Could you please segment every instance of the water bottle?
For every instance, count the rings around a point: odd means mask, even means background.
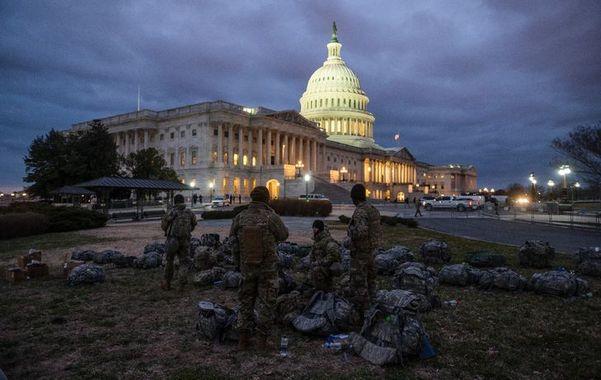
[[[443,302],[443,306],[450,308],[457,306],[458,303],[457,300],[448,300],[450,301],[445,301]]]
[[[287,336],[282,336],[280,342],[280,351],[279,353],[281,357],[287,357],[288,355],[287,346],[288,348],[288,340]]]

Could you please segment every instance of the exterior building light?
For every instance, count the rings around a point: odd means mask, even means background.
[[[581,186],[582,185],[578,182],[577,182],[573,185],[577,188],[580,188]]]
[[[190,182],[190,186],[193,187],[197,186],[196,185],[196,181],[195,180],[191,180]]]
[[[558,173],[559,174],[563,176],[567,175],[571,173],[571,169],[570,169],[569,165],[563,165],[559,168]]]
[[[311,180],[311,176],[309,174],[305,174],[304,176],[304,180],[305,182],[309,182]]]
[[[555,182],[553,180],[549,180],[547,183],[548,186],[551,187],[551,188],[555,186]]]

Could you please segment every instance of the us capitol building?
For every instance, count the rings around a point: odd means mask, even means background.
[[[273,197],[295,197],[308,191],[322,192],[329,196],[348,190],[357,182],[365,183],[370,198],[403,200],[434,189],[447,195],[477,189],[475,168],[452,165],[436,167],[417,161],[407,148],[383,148],[375,142],[373,136],[375,117],[368,110],[369,99],[362,89],[358,78],[341,57],[341,44],[334,24],[333,36],[327,46],[328,58],[310,77],[305,91],[300,99],[300,112],[293,110],[274,111],[263,107],[249,107],[221,101],[207,102],[159,111],[145,109],[100,119],[114,137],[119,153],[124,155],[151,147],[156,148],[185,183],[198,188],[196,192],[205,195],[241,194],[246,197],[255,185],[266,185]],[[436,188],[435,177],[447,174],[447,180],[453,177],[456,188]],[[72,125],[72,130],[88,128],[87,121]],[[310,174],[310,180],[305,182],[305,174]]]

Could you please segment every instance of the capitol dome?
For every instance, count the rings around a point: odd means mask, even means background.
[[[310,120],[319,123],[320,127],[328,134],[330,140],[361,147],[374,146],[373,131],[374,116],[367,109],[369,99],[362,89],[358,78],[342,59],[340,53],[342,45],[338,40],[336,26],[334,22],[332,40],[327,44],[328,56],[324,64],[312,74],[308,82],[306,90],[300,99],[301,115]]]

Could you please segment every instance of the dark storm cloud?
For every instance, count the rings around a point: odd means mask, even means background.
[[[235,1],[120,2],[29,2],[0,3],[0,134],[0,185],[19,184],[24,171],[22,159],[32,138],[53,128],[65,129],[75,122],[134,110],[138,84],[142,89],[144,107],[162,109],[209,100],[223,99],[237,103],[281,109],[296,108],[309,76],[324,61],[332,20],[337,20],[344,60],[357,73],[371,101],[369,107],[376,117],[376,136],[381,145],[393,146],[392,134],[399,132],[403,142],[419,160],[435,163],[470,163],[478,166],[481,185],[498,187],[513,181],[523,181],[531,170],[546,176],[552,175],[550,142],[577,124],[601,120],[601,3],[597,1],[570,2],[560,1],[435,1],[395,2],[275,1],[261,2]]]

